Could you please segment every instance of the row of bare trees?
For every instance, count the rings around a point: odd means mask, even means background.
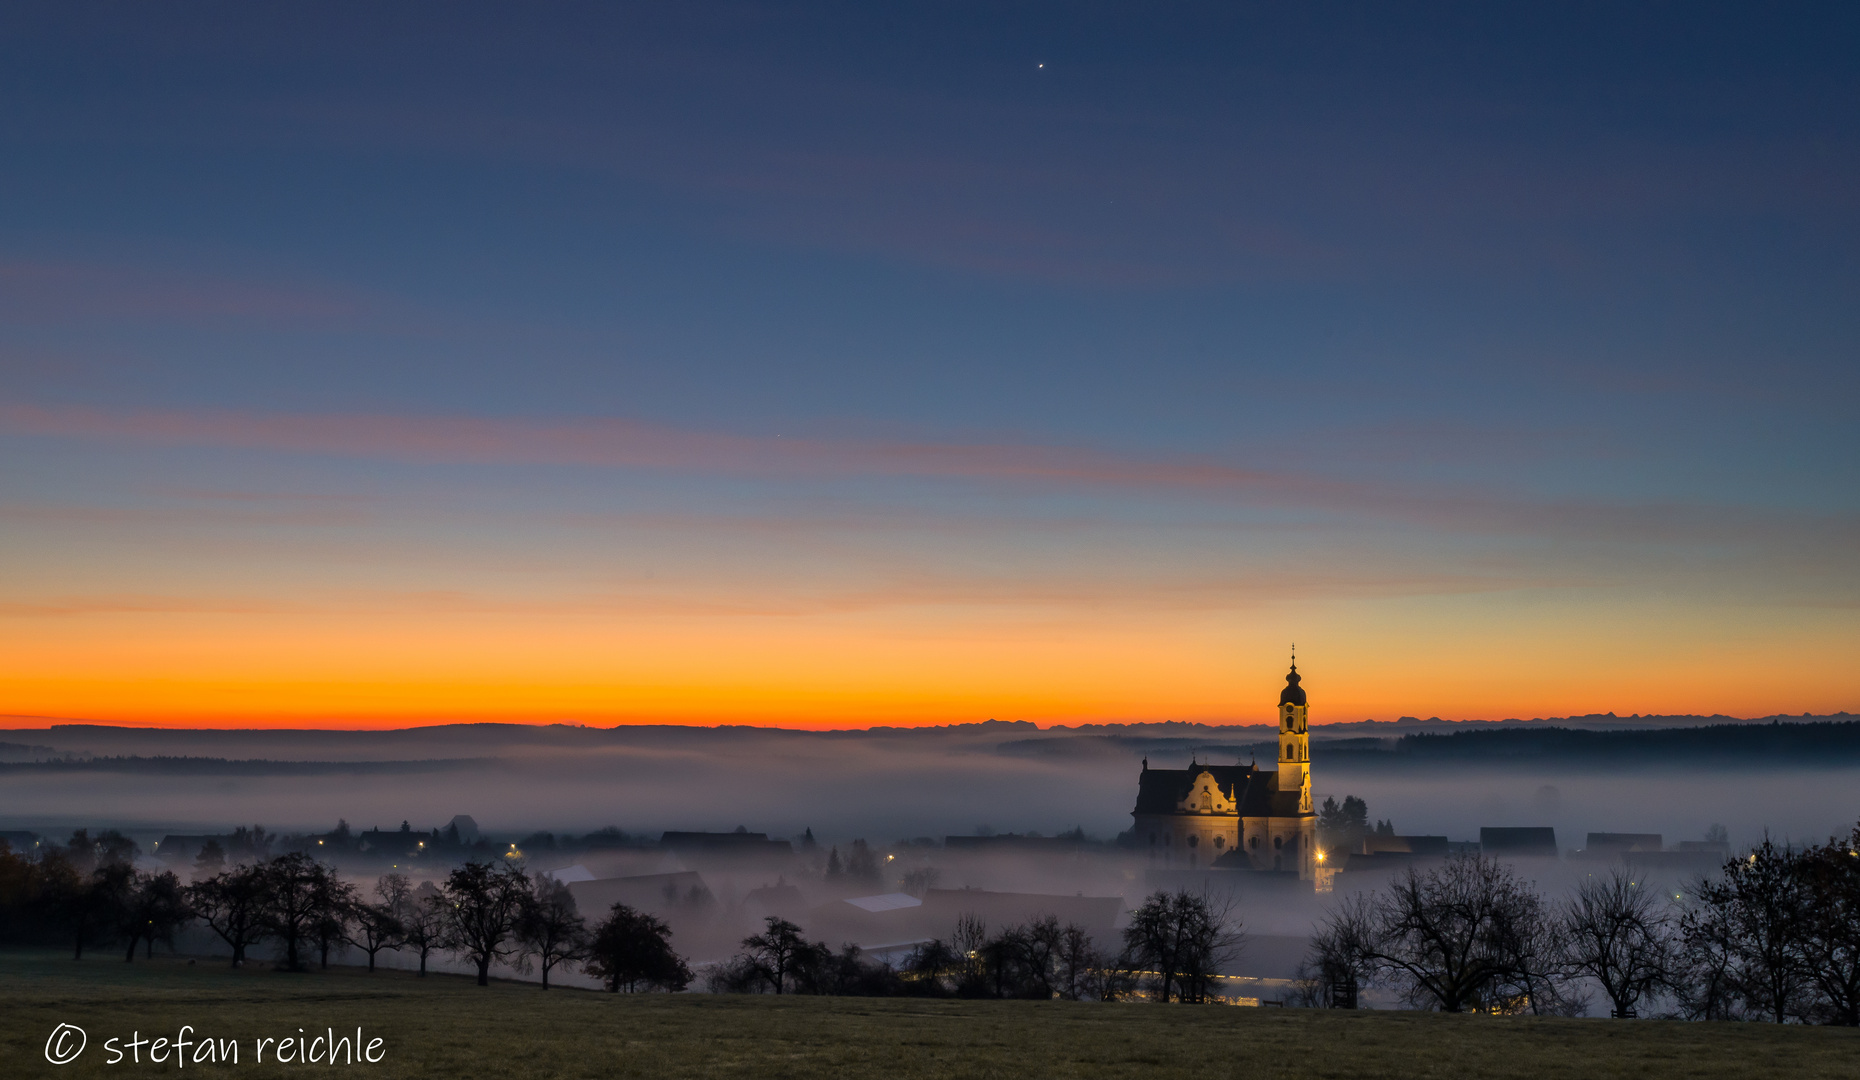
[[[1204,893],[1153,893],[1132,915],[1118,952],[1103,951],[1087,929],[1049,915],[994,930],[974,915],[961,916],[949,937],[919,944],[898,968],[869,958],[854,944],[835,951],[825,943],[807,940],[799,926],[778,917],[768,917],[764,931],[742,940],[743,951],[710,972],[706,983],[713,992],[1123,1001],[1141,995],[1157,1001],[1203,1002],[1211,999],[1220,968],[1237,956],[1243,937],[1229,903],[1214,901]]]
[[[124,946],[126,959],[132,959],[139,944],[151,952],[157,942],[170,942],[191,917],[185,888],[174,873],[147,874],[134,867],[139,848],[134,841],[113,830],[94,835],[80,828],[66,844],[45,844],[30,857],[0,842],[0,942],[15,944],[59,943],[72,948],[74,957],[81,958],[86,949],[115,943]]]
[[[473,966],[480,986],[488,984],[491,968],[501,964],[523,973],[539,969],[545,990],[554,971],[577,965],[615,990],[681,989],[690,982],[690,970],[670,947],[670,929],[660,920],[617,904],[597,927],[587,925],[566,885],[544,876],[528,876],[515,861],[470,862],[451,871],[442,882],[414,886],[404,874],[386,874],[376,880],[371,894],[301,851],[231,866],[184,886],[173,872],[151,873],[137,869],[135,842],[111,831],[93,837],[81,829],[67,845],[46,845],[32,858],[0,845],[0,940],[15,944],[65,943],[79,960],[87,948],[115,942],[132,961],[140,944],[151,954],[157,941],[173,945],[181,929],[199,923],[226,944],[237,967],[257,945],[269,946],[280,970],[302,971],[313,957],[326,969],[332,953],[354,948],[364,954],[371,973],[385,951],[416,956],[421,977],[435,954],[448,954]]]
[[[1748,1018],[1784,1022],[1790,1020],[1860,1026],[1860,827],[1849,838],[1803,849],[1780,848],[1767,840],[1743,857],[1726,863],[1721,874],[1697,883],[1676,925],[1675,994],[1685,1015],[1701,1018]]]
[[[690,979],[689,967],[670,949],[670,928],[656,918],[616,903],[599,926],[589,928],[566,885],[545,876],[529,876],[515,863],[470,862],[451,871],[442,884],[423,883],[416,891],[402,874],[380,876],[372,900],[359,897],[355,888],[305,857],[293,854],[252,866],[239,866],[191,887],[195,912],[231,948],[237,964],[254,941],[269,940],[282,952],[281,967],[298,967],[299,941],[313,941],[321,948],[324,967],[332,942],[353,946],[366,954],[371,973],[382,951],[405,951],[418,957],[418,974],[425,976],[431,955],[444,951],[473,967],[479,985],[488,985],[492,967],[502,965],[521,973],[537,970],[545,991],[555,970],[579,967],[614,990],[683,989]]]
[[[921,944],[905,963],[905,971],[922,993],[970,998],[1001,998],[1087,1000],[1113,1000],[1130,995],[1133,974],[1104,955],[1087,929],[1049,915],[1028,922],[1003,927],[991,934],[979,917],[962,916],[950,937]]]
[[[1587,879],[1562,903],[1547,901],[1504,864],[1479,856],[1455,858],[1427,871],[1412,868],[1384,889],[1346,899],[1333,910],[1313,939],[1304,995],[1314,1004],[1354,1008],[1360,987],[1383,986],[1413,1006],[1452,1011],[1477,1010],[1580,1014],[1595,990],[1607,999],[1614,1017],[1634,1017],[1658,1004],[1663,1014],[1695,1019],[1750,1019],[1860,1025],[1860,832],[1858,825],[1850,838],[1798,850],[1766,841],[1670,899],[1621,867]]]

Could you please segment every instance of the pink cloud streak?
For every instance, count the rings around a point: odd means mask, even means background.
[[[1188,493],[1244,499],[1255,505],[1366,515],[1385,521],[1468,533],[1569,537],[1591,542],[1750,542],[1817,562],[1832,551],[1847,551],[1860,533],[1860,521],[1850,515],[1793,513],[1731,505],[1540,500],[1486,491],[1416,489],[1249,468],[1204,458],[1123,455],[1079,448],[1000,443],[950,443],[748,436],[607,418],[540,420],[454,416],[260,413],[225,410],[115,410],[86,407],[0,404],[0,434],[83,439],[143,445],[222,447],[443,465],[526,465],[640,469],[703,474],[773,477],[906,477]]]
[[[353,321],[369,313],[370,304],[358,297],[327,288],[266,285],[170,268],[0,259],[0,311],[15,319],[30,320],[85,318],[154,318],[185,321],[234,319],[271,322],[324,324]]]
[[[697,431],[620,419],[526,420],[369,414],[291,414],[201,410],[139,411],[19,405],[0,405],[0,430],[13,434],[179,446],[216,446],[440,464],[508,464],[633,468],[760,475],[876,475],[1036,481],[1141,487],[1290,490],[1310,488],[1315,482],[1198,459],[1144,460],[1062,447],[761,437]]]

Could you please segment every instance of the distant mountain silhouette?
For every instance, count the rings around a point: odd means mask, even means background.
[[[0,774],[30,772],[114,772],[177,775],[300,775],[395,773],[422,773],[465,770],[497,763],[497,758],[470,758],[386,761],[292,761],[198,757],[166,757],[117,756],[60,758],[23,762],[0,762]]]
[[[1765,723],[1716,723],[1704,726],[1609,730],[1572,728],[1543,723],[1421,731],[1398,735],[1312,740],[1314,766],[1409,767],[1431,763],[1558,763],[1641,768],[1663,764],[1810,764],[1849,765],[1860,761],[1860,719],[1829,719],[1806,722],[1775,720]],[[1131,735],[1095,735],[1017,740],[1001,744],[996,751],[1006,756],[1066,759],[1159,754],[1213,761],[1257,759],[1269,763],[1276,761],[1277,743]]]

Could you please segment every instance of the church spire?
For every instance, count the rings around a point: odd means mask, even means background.
[[[1278,791],[1286,793],[1298,792],[1298,813],[1311,813],[1310,755],[1309,749],[1307,695],[1296,667],[1295,652],[1279,699],[1279,729]]]
[[[1279,704],[1283,706],[1290,705],[1303,706],[1307,705],[1306,692],[1301,686],[1301,678],[1296,667],[1294,650],[1293,660],[1286,678],[1286,687],[1282,690]]]

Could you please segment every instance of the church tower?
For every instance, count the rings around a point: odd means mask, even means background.
[[[1276,771],[1259,762],[1224,765],[1191,760],[1186,769],[1152,768],[1145,758],[1139,781],[1131,835],[1153,863],[1193,869],[1210,868],[1296,874],[1300,880],[1319,882],[1324,855],[1317,848],[1316,817],[1312,810],[1312,798],[1306,692],[1301,686],[1294,660],[1279,702],[1279,754]]]
[[[1298,812],[1305,815],[1313,812],[1311,789],[1307,706],[1307,692],[1300,686],[1301,678],[1297,671],[1294,656],[1285,687],[1281,693],[1279,707],[1279,731],[1278,790],[1282,793],[1298,792]]]

